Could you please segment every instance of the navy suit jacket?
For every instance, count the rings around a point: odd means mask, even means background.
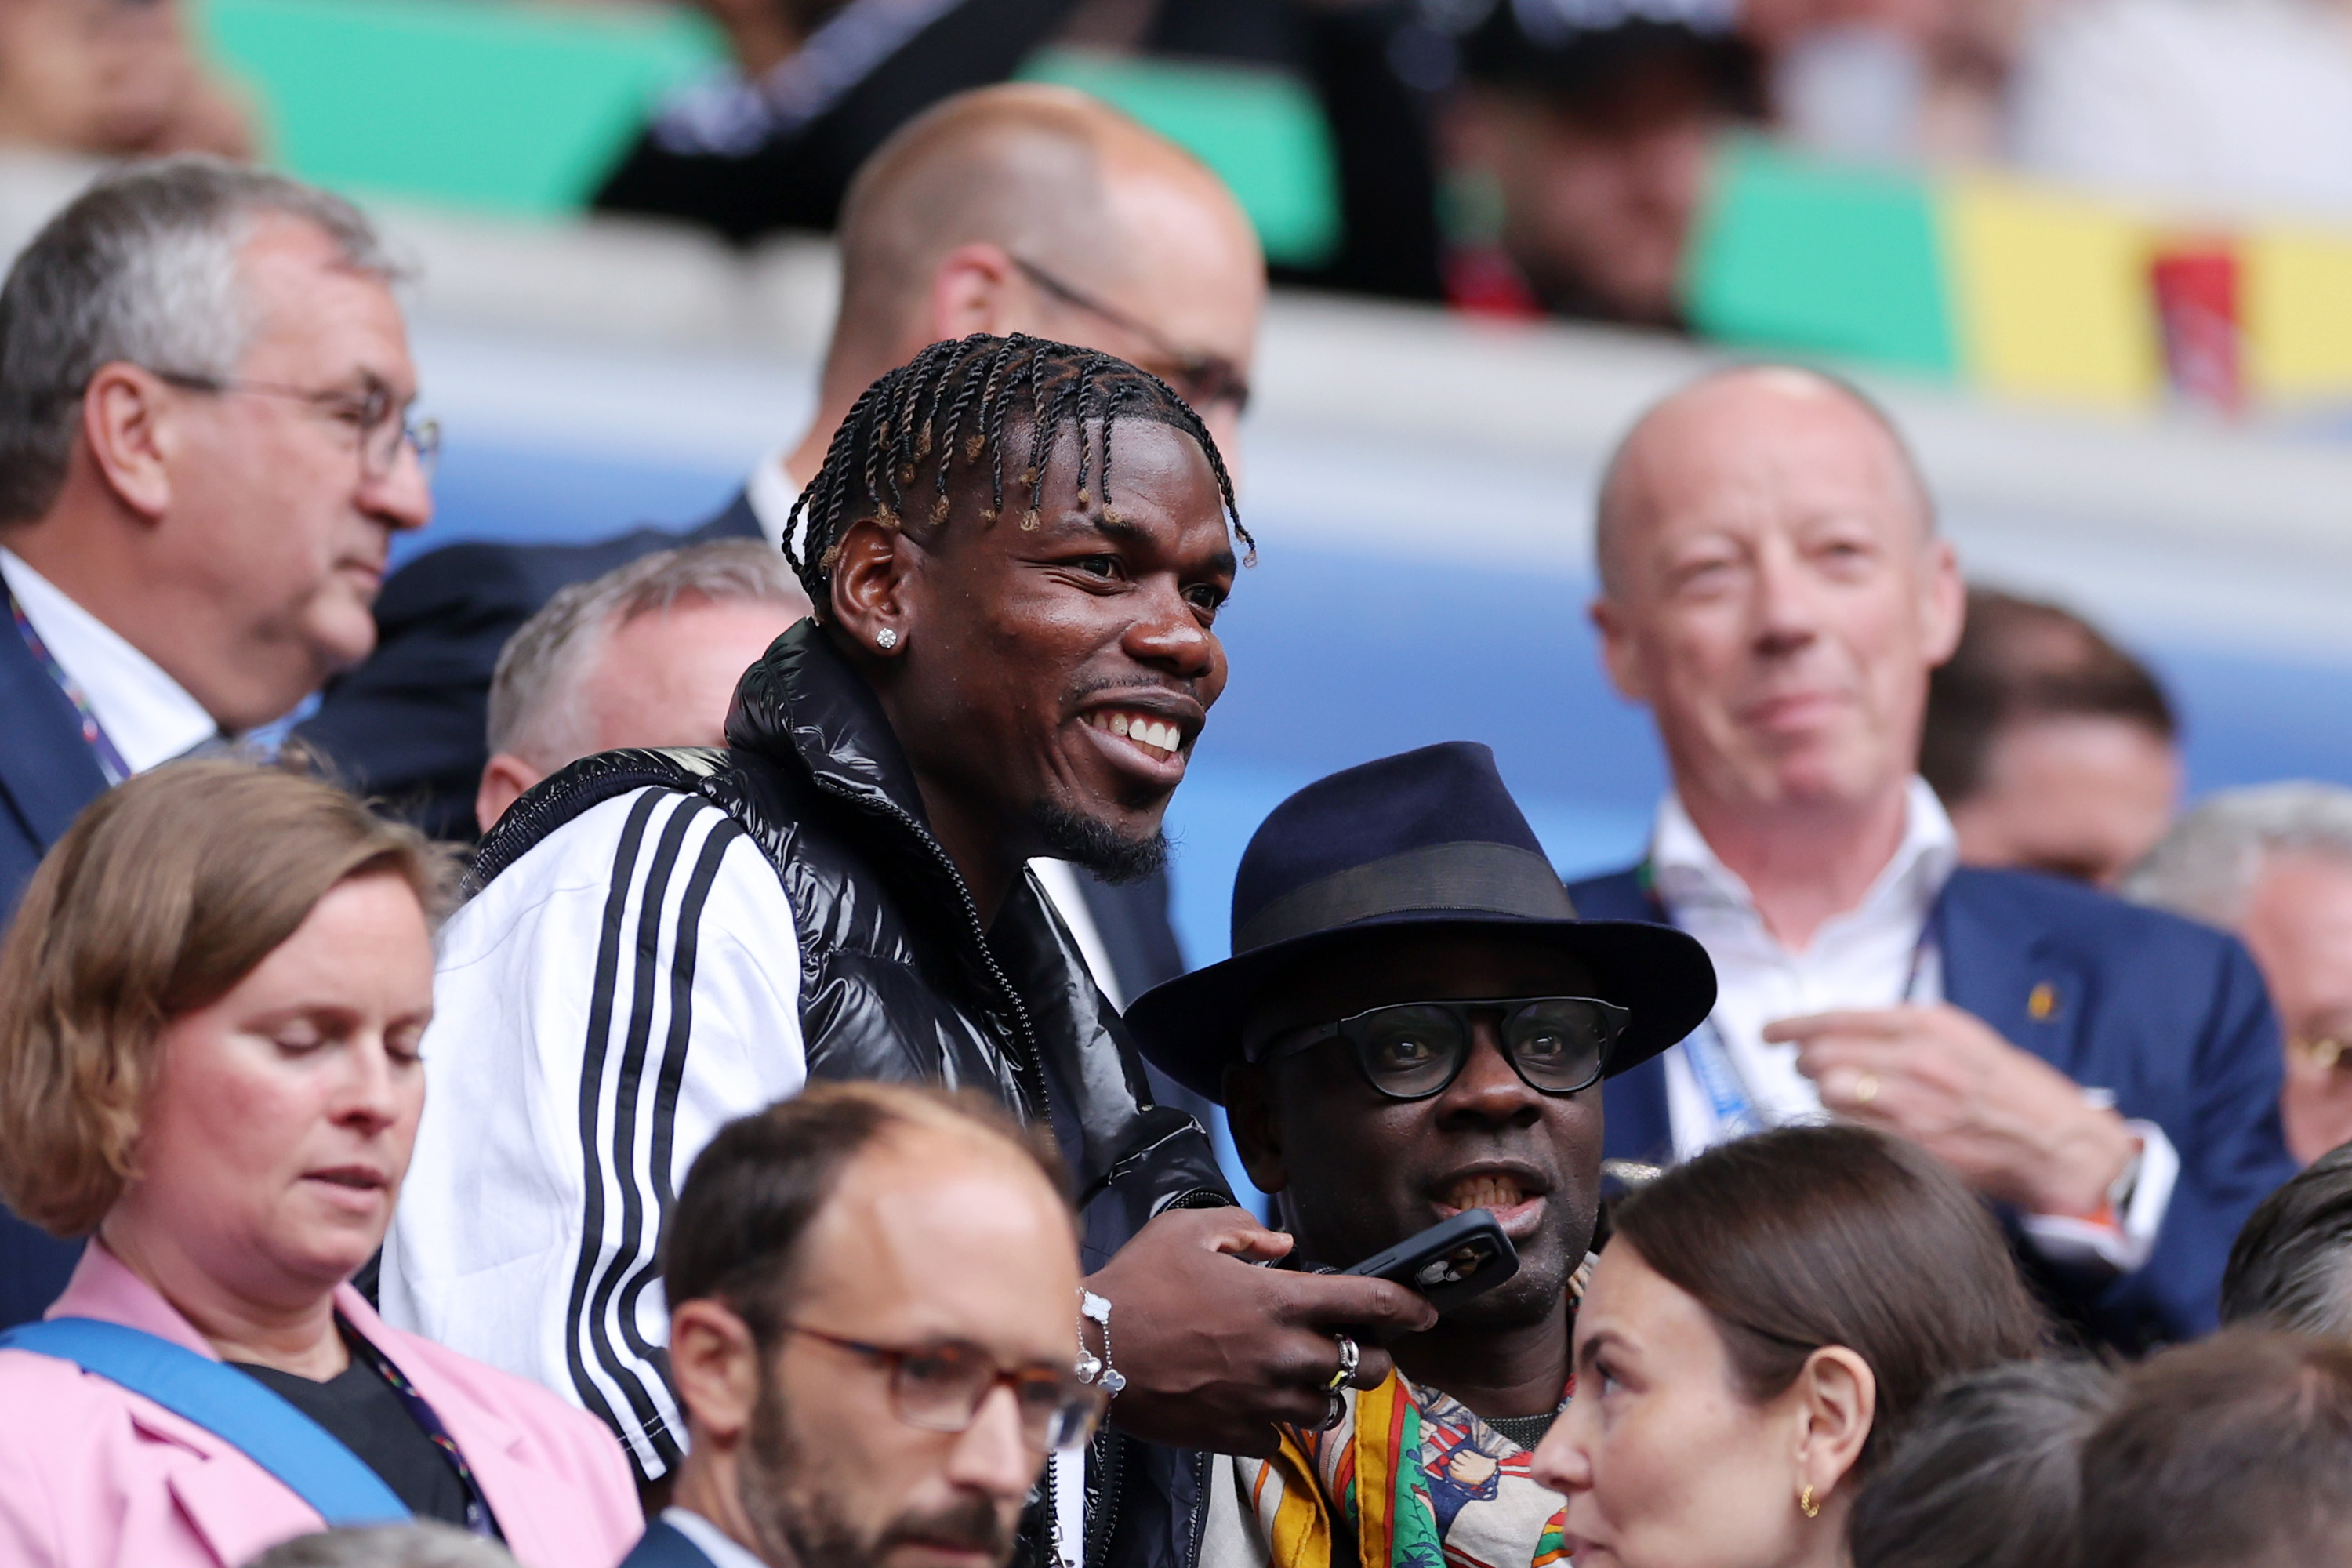
[[[621,1563],[618,1568],[715,1568],[709,1556],[684,1534],[658,1517],[649,1521],[646,1533]]]
[[[12,626],[0,629],[0,926],[12,915],[26,882],[42,858],[87,804],[106,791],[107,782],[73,707]],[[81,1252],[81,1243],[58,1240],[0,1207],[0,1329],[37,1319],[62,1289]]]
[[[297,737],[331,759],[343,780],[441,838],[470,843],[478,837],[473,804],[488,754],[486,737],[488,697],[497,658],[509,637],[558,591],[665,549],[720,540],[763,537],[747,497],[740,492],[722,513],[688,532],[648,527],[598,541],[563,544],[461,542],[419,555],[388,578],[375,605],[377,647],[359,668],[331,684],[317,712],[296,730]]]
[[[2061,1316],[2091,1339],[2134,1352],[2216,1328],[2219,1284],[2231,1245],[2253,1206],[2297,1170],[2284,1144],[2278,1105],[2283,1068],[2278,1027],[2261,978],[2242,944],[2222,932],[2040,874],[1963,868],[1954,872],[1930,917],[1942,960],[1944,997],[2080,1084],[2112,1089],[2120,1113],[2163,1128],[2182,1164],[2150,1262],[2129,1276],[2092,1279],[2062,1277],[2021,1242],[2011,1215],[2006,1215],[2024,1268]],[[1656,1058],[1605,1084],[1606,1156],[1664,1164],[1673,1155],[1663,1061]],[[1657,920],[1663,917],[1634,870],[1570,885],[1577,912],[1586,919]],[[2035,1010],[2029,999],[2046,984],[2056,1005]]]

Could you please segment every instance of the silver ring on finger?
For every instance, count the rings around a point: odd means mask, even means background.
[[[1354,1380],[1360,1363],[1360,1351],[1356,1342],[1345,1334],[1335,1335],[1339,1359],[1339,1366],[1324,1386],[1324,1392],[1335,1396]]]
[[[1328,1405],[1326,1415],[1318,1429],[1328,1432],[1339,1426],[1344,1419],[1347,1412],[1347,1404],[1343,1394],[1332,1392],[1328,1394]]]

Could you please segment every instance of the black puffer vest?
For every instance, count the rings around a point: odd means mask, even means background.
[[[724,750],[616,751],[583,759],[530,791],[482,842],[469,882],[482,887],[551,831],[600,802],[651,785],[698,795],[725,808],[762,849],[789,897],[799,937],[801,1015],[811,1078],[940,1083],[985,1089],[1029,1121],[1048,1121],[1075,1182],[1086,1271],[1093,1272],[1161,1209],[1232,1203],[1207,1135],[1188,1114],[1152,1103],[1139,1058],[1091,978],[1076,945],[1033,877],[1024,877],[986,931],[961,877],[927,826],[914,778],[872,691],[811,621],[778,639],[738,684]],[[1106,1433],[1089,1468],[1087,1568],[1195,1568],[1207,1500],[1206,1458]],[[1042,1499],[1025,1535],[1024,1556],[1048,1564]]]

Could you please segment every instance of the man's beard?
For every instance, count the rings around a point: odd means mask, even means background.
[[[833,1507],[829,1489],[814,1482],[807,1467],[813,1447],[794,1432],[771,1371],[765,1368],[739,1470],[738,1490],[742,1507],[768,1562],[792,1568],[877,1568],[891,1548],[909,1541],[940,1543],[982,1552],[996,1565],[1009,1563],[1014,1545],[1013,1532],[985,1497],[967,1493],[962,1502],[947,1510],[900,1514],[871,1540],[861,1539],[856,1528]],[[879,1419],[896,1419],[887,1411],[877,1413]]]
[[[1041,800],[1032,809],[1032,824],[1050,856],[1081,865],[1109,884],[1123,885],[1142,880],[1160,871],[1167,862],[1168,844],[1164,833],[1156,830],[1144,837],[1125,837],[1104,824],[1055,802]]]

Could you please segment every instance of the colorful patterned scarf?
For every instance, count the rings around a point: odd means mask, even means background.
[[[1348,1411],[1336,1427],[1319,1432],[1284,1427],[1279,1451],[1268,1460],[1235,1460],[1241,1504],[1255,1518],[1272,1568],[1349,1568],[1339,1552],[1352,1535],[1356,1568],[1545,1568],[1564,1563],[1562,1499],[1532,1479],[1530,1455],[1440,1390],[1418,1388],[1394,1371],[1381,1385],[1348,1396]],[[1570,1286],[1571,1302],[1580,1299],[1592,1261],[1589,1258]],[[1573,1392],[1573,1379],[1560,1399],[1563,1410]]]

